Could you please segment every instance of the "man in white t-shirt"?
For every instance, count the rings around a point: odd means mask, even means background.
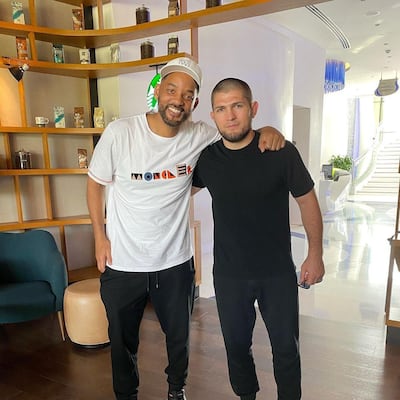
[[[101,274],[101,295],[106,309],[109,325],[114,392],[117,400],[137,400],[139,381],[137,358],[140,324],[147,302],[150,298],[166,338],[168,365],[165,370],[168,383],[168,400],[185,400],[184,387],[187,375],[188,365],[190,316],[192,311],[194,290],[194,269],[188,219],[192,172],[203,149],[220,138],[216,129],[202,122],[189,121],[192,112],[197,105],[202,76],[199,66],[190,58],[176,58],[160,69],[161,83],[155,89],[155,96],[158,101],[158,112],[138,115],[120,119],[110,123],[104,131],[96,147],[89,167],[88,190],[88,205],[94,232],[97,265]],[[266,128],[259,148],[277,150],[284,146],[284,137],[272,128]],[[106,214],[107,224],[104,230],[104,190],[107,186]]]

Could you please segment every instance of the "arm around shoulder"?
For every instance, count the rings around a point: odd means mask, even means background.
[[[277,129],[270,126],[266,126],[259,129],[260,133],[259,146],[260,151],[263,152],[266,150],[273,151],[277,151],[281,149],[285,146],[286,141],[284,135],[279,131]]]

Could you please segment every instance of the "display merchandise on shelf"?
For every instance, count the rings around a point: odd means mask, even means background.
[[[83,79],[87,81],[87,91],[91,92],[89,83],[100,78],[116,76],[127,73],[142,72],[166,63],[176,57],[188,56],[198,60],[198,28],[265,14],[316,3],[309,0],[243,0],[215,7],[188,12],[188,0],[180,0],[178,15],[167,14],[168,1],[165,1],[166,13],[165,18],[125,27],[108,29],[104,28],[103,6],[110,0],[58,0],[58,2],[72,7],[67,19],[71,20],[72,10],[78,7],[84,9],[96,7],[98,18],[98,29],[77,29],[71,24],[71,29],[63,29],[39,25],[35,0],[30,0],[25,15],[25,24],[12,22],[12,18],[8,21],[0,21],[0,35],[27,38],[29,45],[29,59],[24,61],[30,66],[26,74],[37,73]],[[0,133],[3,137],[4,144],[3,149],[5,161],[0,172],[0,180],[8,180],[2,187],[9,187],[14,196],[15,220],[5,222],[0,217],[0,230],[19,230],[39,228],[55,228],[59,230],[60,244],[69,267],[69,256],[65,230],[69,226],[90,225],[90,221],[85,203],[83,213],[66,213],[69,215],[59,215],[59,211],[57,190],[70,184],[56,181],[62,178],[86,177],[86,169],[70,166],[59,166],[54,153],[60,158],[67,156],[55,150],[64,149],[64,145],[53,146],[52,142],[58,143],[60,137],[66,136],[75,143],[73,138],[85,136],[91,138],[101,134],[102,129],[94,128],[71,128],[67,123],[66,128],[42,127],[32,127],[28,122],[25,94],[24,79],[18,80],[19,103],[21,127],[0,126]],[[41,60],[39,56],[42,44],[74,47],[79,56],[79,49],[96,49],[113,46],[117,43],[146,39],[164,35],[171,36],[183,31],[188,31],[190,35],[190,50],[167,55],[167,42],[161,56],[120,62],[96,63],[68,63],[68,56],[63,64]],[[13,163],[13,154],[20,150],[21,136],[38,137],[42,143],[35,147],[40,148],[41,156],[33,162],[32,168],[16,169]],[[32,185],[31,179],[40,180],[43,189],[44,215],[38,218],[36,214],[26,216],[26,201],[24,197],[29,195]],[[69,281],[97,275],[96,268],[88,267],[77,271],[69,269]],[[200,263],[199,243],[200,224],[192,218],[191,225],[195,238],[195,256]],[[8,68],[21,65],[22,60],[7,57],[7,63],[0,61],[0,68]],[[92,125],[94,107],[98,106],[88,94],[89,103],[88,118]],[[74,146],[76,150],[86,147],[78,143]],[[79,105],[84,104],[86,109],[86,102],[77,100],[75,104]],[[77,162],[77,153],[72,156],[73,162]],[[93,148],[88,148],[88,159]]]
[[[96,78],[119,75],[124,73],[146,71],[151,65],[163,64],[175,57],[186,55],[181,53],[171,56],[165,55],[149,59],[122,62],[118,64],[69,64],[57,65],[53,63],[38,60],[37,51],[34,41],[40,41],[61,44],[81,48],[97,48],[110,46],[115,43],[149,38],[165,34],[173,34],[186,30],[191,32],[191,50],[187,55],[198,58],[197,28],[257,16],[322,2],[329,0],[248,0],[238,1],[216,7],[206,8],[192,12],[187,12],[187,0],[180,0],[180,14],[149,22],[120,28],[103,29],[65,30],[38,26],[34,23],[36,14],[31,12],[33,24],[17,24],[0,20],[0,34],[29,38],[31,49],[31,58],[29,62],[31,71],[72,76]],[[99,27],[103,26],[101,6],[109,2],[100,0],[96,1],[60,0],[60,2],[75,5],[98,5],[99,13]],[[17,59],[12,62],[18,63]]]

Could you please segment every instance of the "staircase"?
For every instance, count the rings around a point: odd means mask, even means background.
[[[357,188],[355,194],[358,197],[374,199],[384,198],[390,201],[397,201],[399,186],[400,139],[382,145],[376,156],[375,169],[368,179],[362,186]]]

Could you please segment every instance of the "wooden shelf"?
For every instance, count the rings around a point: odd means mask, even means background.
[[[44,133],[54,135],[83,135],[88,136],[97,135],[101,135],[104,129],[102,128],[66,128],[44,127],[26,127],[4,126],[0,126],[0,133],[25,134],[39,134]]]
[[[148,71],[156,66],[160,66],[165,64],[178,56],[192,57],[189,54],[183,53],[173,55],[168,55],[133,61],[116,63],[98,64],[58,64],[50,62],[36,61],[27,61],[30,67],[29,71],[57,75],[61,75],[80,78],[100,78],[116,76],[128,73],[134,73]]]
[[[79,174],[86,175],[88,170],[85,168],[64,168],[66,169],[58,168],[51,168],[49,169],[0,169],[0,176],[37,176],[60,175],[74,175]]]
[[[65,217],[61,218],[47,219],[29,220],[20,222],[17,221],[11,222],[0,223],[0,231],[11,231],[18,230],[33,229],[51,227],[61,227],[73,225],[91,225],[91,218],[87,215],[83,215],[81,216]]]
[[[190,54],[182,52],[174,55],[167,55],[133,61],[114,63],[80,64],[61,63],[59,64],[53,62],[29,60],[23,61],[13,58],[8,60],[12,66],[24,63],[29,64],[29,72],[34,72],[80,78],[100,78],[116,76],[123,74],[130,73],[144,72],[156,67],[164,65],[168,62],[177,57],[188,57],[193,58]],[[45,131],[42,127],[37,129]],[[71,132],[71,127],[66,129]],[[0,127],[0,131],[5,129]],[[56,128],[58,130],[65,128]],[[62,132],[53,132],[57,134]],[[4,67],[4,65],[0,65],[0,67]],[[92,132],[87,134],[93,134]]]

